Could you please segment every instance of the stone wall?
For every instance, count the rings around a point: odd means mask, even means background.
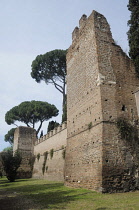
[[[40,139],[35,142],[34,150],[34,154],[36,158],[35,160],[33,172],[33,178],[46,178],[47,180],[64,181],[64,166],[65,160],[64,155],[67,143],[67,128],[66,123],[64,123],[60,126],[59,126],[52,131],[45,135]],[[53,157],[51,157],[51,155],[53,152]]]
[[[20,168],[18,170],[18,177],[23,178],[31,178],[29,177],[38,178],[45,178],[49,180],[62,181],[64,181],[64,173],[65,153],[67,141],[67,127],[66,122],[65,122],[39,139],[36,138],[36,132],[34,129],[22,126],[17,128],[15,131],[14,138],[14,149],[13,147],[14,153],[17,149],[18,150],[22,156],[22,160]]]
[[[13,151],[14,153],[17,149],[19,151],[22,157],[22,160],[20,168],[18,170],[18,177],[23,178],[28,178],[32,177],[33,161],[34,154],[33,156],[34,150],[34,144],[36,140],[36,131],[33,129],[28,127],[20,126],[15,131],[14,138],[14,142]]]
[[[116,45],[112,37],[109,25],[105,17],[94,10],[88,18],[84,14],[79,22],[79,27],[75,28],[72,34],[72,44],[68,50],[67,59],[67,113],[68,117],[67,126],[67,135],[68,139],[67,144],[65,171],[65,184],[69,186],[80,187],[80,186],[103,192],[109,192],[126,191],[139,188],[138,187],[139,172],[138,159],[139,150],[138,139],[131,138],[129,142],[121,138],[121,136],[117,127],[117,120],[120,118],[127,119],[133,126],[137,126],[136,124],[138,120],[136,102],[134,93],[138,87],[139,81],[136,76],[134,68],[130,60],[120,47]]]
[[[138,112],[137,106],[139,102],[139,80],[136,75],[134,67],[130,59],[114,41],[111,34],[110,27],[105,17],[95,11],[88,17],[84,14],[79,21],[79,27],[75,28],[72,34],[72,44],[68,50],[67,57],[67,127],[63,124],[39,139],[36,139],[34,130],[29,128],[20,127],[15,131],[14,150],[18,149],[22,152],[24,159],[20,168],[26,170],[30,174],[32,169],[29,160],[35,156],[35,161],[33,171],[33,178],[45,178],[49,180],[65,181],[65,185],[73,187],[82,187],[101,192],[121,192],[139,189],[139,137],[138,133],[139,129]],[[117,126],[120,119],[123,122],[124,130]],[[66,157],[64,160],[65,148],[66,150]]]

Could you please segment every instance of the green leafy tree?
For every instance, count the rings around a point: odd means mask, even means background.
[[[59,123],[55,121],[50,121],[48,125],[47,132],[51,131],[52,130],[58,126],[59,126]]]
[[[38,55],[34,61],[32,63],[32,70],[31,74],[32,78],[36,80],[36,82],[45,81],[47,85],[48,84],[53,84],[58,91],[63,94],[63,108],[66,101],[66,52],[68,51],[64,50],[53,50],[42,55]]]
[[[15,124],[16,121],[19,121],[24,123],[29,127],[35,128],[35,124],[39,122],[39,126],[36,132],[38,134],[42,126],[43,122],[48,120],[53,117],[57,116],[59,111],[58,110],[55,106],[56,105],[52,105],[46,102],[38,101],[25,101],[27,102],[23,102],[19,105],[15,107],[14,107],[6,113],[5,117],[5,121],[10,125],[11,124]]]
[[[135,66],[135,69],[137,73],[138,78],[139,76],[139,0],[129,0],[128,9],[131,12],[130,19],[128,22],[129,27],[130,27],[128,32],[127,35],[128,33],[129,49],[129,54],[131,58],[132,59]]]
[[[13,145],[14,137],[14,133],[16,128],[12,128],[12,129],[8,131],[8,132],[5,136],[4,140],[7,142],[8,142],[12,145]]]
[[[12,151],[13,153],[13,146],[9,146],[11,147],[7,147],[3,149],[3,152]]]
[[[21,157],[20,153],[17,150],[14,155],[13,157],[13,152],[9,150],[6,152],[2,152],[1,155],[2,162],[3,168],[6,174],[7,179],[11,182],[14,182],[16,177],[17,171],[17,170],[20,166],[22,158]]]

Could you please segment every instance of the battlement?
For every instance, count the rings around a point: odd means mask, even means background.
[[[65,122],[63,123],[49,132],[45,135],[35,141],[35,146],[39,144],[44,141],[45,141],[50,138],[62,131],[67,128],[67,122]]]
[[[93,29],[92,27],[93,25],[98,29],[105,33],[109,33],[111,39],[109,40],[114,43],[110,29],[110,27],[105,17],[101,14],[93,10],[90,16],[88,18],[84,13],[82,16],[79,21],[79,27],[76,26],[72,33],[72,43],[74,43],[79,39],[83,32],[85,32],[89,27],[89,29]],[[96,34],[97,36],[97,32],[96,30]]]
[[[87,20],[87,16],[84,14],[83,14],[79,21],[79,27],[76,26],[72,33],[72,41],[75,41],[79,36],[80,31],[82,30],[85,25]]]

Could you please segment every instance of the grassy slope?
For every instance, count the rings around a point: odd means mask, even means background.
[[[61,209],[76,210],[110,210],[114,209],[125,210],[139,210],[139,191],[135,192],[124,193],[110,194],[102,194],[94,192],[84,189],[78,189],[68,188],[63,185],[63,183],[57,182],[49,182],[45,180],[36,180],[30,179],[18,180],[12,183],[9,182],[4,178],[0,180],[0,194],[1,196],[6,193],[12,195],[13,195],[13,199],[18,199],[18,196],[28,199],[38,206],[40,206],[39,209],[58,209],[63,210]],[[38,209],[35,207],[31,209]],[[22,199],[21,200],[22,203]]]

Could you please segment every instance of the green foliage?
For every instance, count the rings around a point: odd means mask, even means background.
[[[8,131],[8,132],[5,136],[4,140],[7,142],[9,142],[12,146],[14,139],[14,133],[16,128],[12,128],[12,129]]]
[[[92,123],[91,121],[88,125],[88,126],[89,131],[92,127]]]
[[[45,168],[45,163],[43,161],[42,172],[44,176]]]
[[[34,156],[36,155],[32,155],[29,160],[29,164],[31,168],[31,171],[33,171],[33,169],[36,157]]]
[[[19,121],[17,120],[21,121],[20,120],[19,116],[17,115],[19,115],[18,106],[13,107],[10,111],[9,111],[6,113],[5,118],[6,123],[9,125],[13,124],[16,125],[15,122],[15,121]]]
[[[37,159],[39,162],[40,157],[40,153],[38,153],[37,155]]]
[[[50,158],[52,159],[53,158],[54,150],[55,149],[51,149],[50,152]]]
[[[65,95],[66,77],[66,50],[53,50],[42,55],[38,55],[34,61],[32,63],[32,68],[31,77],[37,81],[35,82],[45,81],[46,84],[53,84],[58,91],[62,93],[63,97],[63,107],[65,103]]]
[[[48,151],[47,150],[44,154],[44,160],[46,163],[48,155]]]
[[[14,155],[13,157],[13,152],[8,150],[7,152],[3,152],[1,155],[2,162],[3,168],[6,174],[7,179],[11,182],[15,181],[16,176],[17,172],[17,170],[20,166],[20,165],[22,158],[19,152],[17,150]]]
[[[35,124],[39,122],[40,122],[40,124],[36,132],[38,134],[42,126],[43,122],[48,120],[53,117],[57,116],[59,111],[58,110],[55,106],[50,104],[46,102],[38,101],[36,101],[32,100],[34,101],[29,101],[23,102],[19,105],[15,107],[14,107],[6,113],[5,117],[5,121],[10,125],[15,123],[15,121],[19,121],[25,123],[28,127],[32,126],[31,127],[35,128]]]
[[[3,153],[4,152],[10,151],[13,152],[13,146],[9,146],[11,147],[7,147],[3,149]]]
[[[43,163],[42,170],[43,176],[46,169],[46,163],[48,155],[48,151],[44,152],[44,162]]]
[[[59,126],[59,123],[55,121],[50,121],[48,125],[47,132],[48,132]]]
[[[63,159],[65,159],[66,149],[63,149],[62,154]]]
[[[128,9],[131,12],[130,19],[128,22],[129,27],[130,27],[128,32],[127,35],[128,33],[129,49],[129,54],[134,63],[136,72],[137,72],[137,76],[139,77],[139,1],[137,0],[129,0]]]
[[[133,139],[138,141],[139,140],[138,137],[138,131],[136,127],[137,126],[134,126],[125,119],[123,118],[119,118],[117,121],[117,126],[120,132],[121,136],[121,138],[126,140],[129,141],[133,140]]]

